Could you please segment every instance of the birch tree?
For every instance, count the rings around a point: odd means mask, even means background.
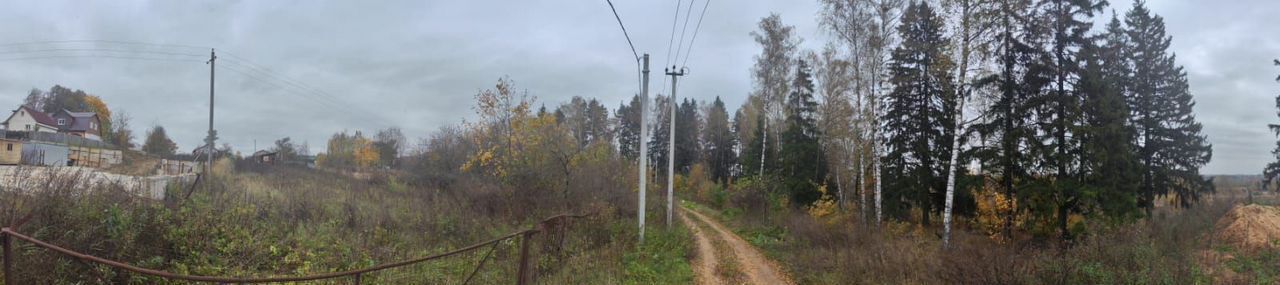
[[[880,146],[882,142],[877,131],[879,124],[877,119],[879,112],[876,101],[884,91],[884,75],[888,72],[886,67],[889,49],[893,44],[894,36],[893,26],[897,23],[904,0],[822,0],[823,9],[820,22],[834,35],[841,40],[850,53],[854,77],[855,91],[860,96],[855,96],[855,106],[861,113],[855,125],[855,130],[859,130],[867,152],[858,158],[860,172],[865,168],[864,161],[870,160],[872,187],[874,194],[874,215],[878,224],[882,219],[881,203],[882,199],[880,176]],[[860,173],[859,180],[865,175]],[[867,186],[864,182],[859,186]]]
[[[779,15],[775,13],[762,19],[758,24],[759,30],[751,32],[752,37],[762,48],[761,54],[755,57],[756,62],[752,69],[753,82],[755,86],[753,96],[759,98],[761,112],[764,116],[762,131],[756,135],[761,137],[763,147],[770,148],[770,141],[769,136],[775,136],[776,129],[772,131],[769,127],[782,119],[782,102],[790,91],[789,76],[794,68],[796,54],[800,39],[795,36],[794,27],[783,24]],[[764,164],[766,160],[765,155],[768,151],[760,151],[760,165],[758,169],[762,171],[766,168]],[[773,149],[781,145],[775,137]]]
[[[948,248],[951,234],[952,213],[956,188],[956,178],[960,164],[959,157],[961,150],[961,138],[966,136],[965,110],[966,100],[971,97],[975,72],[971,73],[971,70],[983,67],[983,60],[974,58],[975,53],[984,54],[990,50],[990,32],[997,9],[994,0],[950,0],[942,3],[944,9],[950,10],[953,15],[953,43],[955,54],[953,58],[956,62],[954,99],[957,103],[954,110],[955,119],[951,127],[952,144],[949,159],[944,198],[943,221],[944,227],[943,246]]]

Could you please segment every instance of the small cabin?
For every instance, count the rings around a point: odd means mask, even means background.
[[[274,165],[277,159],[277,152],[272,152],[264,150],[260,150],[252,154],[253,160],[257,163],[263,164]]]
[[[15,165],[21,163],[22,155],[22,142],[18,140],[4,139],[0,139],[0,165]]]

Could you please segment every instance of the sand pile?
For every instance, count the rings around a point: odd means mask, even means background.
[[[1234,208],[1216,223],[1215,228],[1216,235],[1215,239],[1219,242],[1230,245],[1239,250],[1275,249],[1280,247],[1280,208],[1271,206],[1253,205],[1242,205]]]

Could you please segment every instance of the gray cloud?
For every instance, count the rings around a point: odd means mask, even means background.
[[[43,1],[17,4],[0,11],[0,44],[37,41],[94,39],[216,47],[222,54],[218,74],[217,125],[221,138],[243,152],[284,136],[309,142],[315,152],[321,150],[328,135],[341,130],[372,130],[390,125],[402,126],[410,137],[422,137],[441,126],[472,118],[471,99],[477,90],[491,87],[500,76],[508,76],[549,107],[575,96],[597,97],[612,109],[638,91],[632,56],[605,1],[479,1],[204,1],[136,1],[82,2]],[[1257,173],[1265,162],[1274,139],[1264,126],[1274,119],[1271,99],[1279,89],[1270,80],[1276,72],[1267,62],[1280,54],[1276,38],[1265,39],[1256,32],[1280,25],[1263,12],[1280,10],[1274,1],[1241,1],[1227,5],[1185,0],[1151,2],[1152,9],[1166,17],[1180,63],[1187,66],[1198,102],[1197,113],[1215,147],[1215,159],[1204,171],[1210,173]],[[200,57],[159,56],[186,61],[152,61],[90,57],[19,60],[1,60],[26,56],[0,53],[0,95],[0,106],[17,106],[28,89],[61,84],[103,96],[113,108],[131,113],[137,130],[155,124],[166,126],[184,151],[200,143],[207,125],[208,67]],[[803,48],[816,49],[828,39],[817,27],[817,1],[713,1],[687,65],[693,72],[682,80],[680,95],[706,101],[721,95],[731,107],[739,106],[750,88],[749,69],[758,48],[749,36],[759,19],[775,11],[805,39]],[[666,51],[674,2],[614,1],[639,50],[652,54],[653,92],[666,93],[660,72],[669,61]],[[320,99],[312,92],[292,92],[262,81],[274,81],[252,72],[246,61],[334,96],[336,100]],[[28,48],[68,47],[93,49],[93,43],[36,45]],[[208,49],[171,47],[164,50],[205,55]],[[99,43],[96,48],[144,48]],[[54,54],[99,55],[105,53],[63,52]],[[1114,3],[1117,10],[1126,10],[1131,3]]]

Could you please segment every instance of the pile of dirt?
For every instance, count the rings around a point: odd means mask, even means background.
[[[1239,250],[1275,249],[1280,245],[1280,207],[1256,205],[1241,205],[1234,208],[1218,221],[1215,226],[1215,241],[1229,245]]]

